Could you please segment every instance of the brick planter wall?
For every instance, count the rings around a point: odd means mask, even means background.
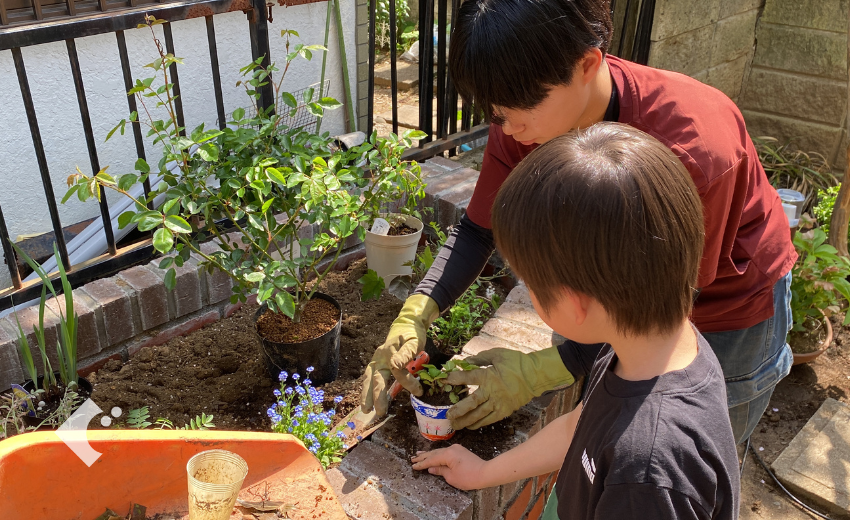
[[[427,450],[431,444],[419,436],[416,424],[400,424],[394,417],[368,440],[355,447],[338,467],[328,472],[328,478],[349,516],[361,520],[409,519],[434,520],[536,520],[540,515],[556,478],[556,473],[472,492],[460,491],[446,484],[442,478],[411,470],[411,462],[404,459],[405,449],[402,444],[412,438],[419,438],[418,449]],[[481,333],[464,347],[463,355],[473,355],[488,348],[500,347],[529,352],[553,346],[553,332],[539,318],[531,305],[527,289],[521,285],[511,291],[505,302],[485,325]],[[557,417],[573,409],[578,402],[581,385],[577,384],[551,392],[535,399],[508,418],[498,423],[485,434],[510,437],[503,449],[509,449],[528,439]],[[399,430],[407,440],[399,438]]]

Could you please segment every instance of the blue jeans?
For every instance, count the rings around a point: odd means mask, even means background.
[[[736,442],[743,442],[750,436],[768,405],[773,391],[780,380],[789,373],[793,360],[792,352],[786,342],[786,337],[791,328],[792,320],[790,307],[791,295],[790,288],[791,275],[790,272],[774,285],[774,316],[747,329],[703,334],[717,356],[724,374],[730,418]]]

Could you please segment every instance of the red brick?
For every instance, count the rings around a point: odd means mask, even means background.
[[[202,298],[198,265],[191,259],[180,267],[172,265],[175,270],[175,286],[173,290],[167,291],[169,302],[169,315],[172,320],[200,310],[202,306]],[[168,269],[160,269],[158,266],[161,260],[157,260],[145,266],[164,281]]]
[[[499,516],[501,512],[499,508],[499,487],[490,487],[475,492],[473,498],[475,513],[475,520],[494,520]]]
[[[73,295],[73,303],[74,311],[78,316],[77,348],[78,356],[78,360],[97,354],[101,349],[95,309],[97,304],[81,291],[75,291]],[[67,321],[69,317],[65,309],[65,299],[64,295],[60,295],[58,300],[51,298],[47,303],[47,307],[57,315],[61,312]]]
[[[551,493],[557,481],[558,476],[559,472],[558,473],[557,471],[552,473],[546,487],[546,496],[548,497]]]
[[[442,229],[446,229],[459,223],[461,218],[465,212],[474,190],[478,178],[470,179],[436,195],[435,197],[437,214],[437,221]]]
[[[135,266],[119,273],[115,279],[125,283],[134,291],[134,312],[140,317],[142,330],[147,330],[165,323],[169,321],[168,302],[168,296],[163,281],[153,272],[142,266]]]
[[[402,505],[395,501],[390,497],[383,494],[366,480],[343,472],[335,468],[330,470],[326,474],[331,485],[344,510],[349,517],[359,520],[419,520],[419,516],[409,511]]]
[[[179,324],[164,328],[152,337],[138,342],[131,346],[128,346],[128,352],[129,356],[133,356],[142,348],[161,345],[177,337],[183,336],[189,333],[219,320],[220,316],[218,311],[212,310]]]
[[[12,384],[20,384],[30,376],[25,375],[19,355],[18,348],[15,337],[10,333],[0,328],[0,390],[6,390]]]
[[[583,377],[579,377],[572,386],[571,385],[564,390],[564,394],[562,400],[562,405],[561,414],[565,414],[573,410],[578,404],[580,400],[583,387],[585,381]]]
[[[519,520],[524,514],[528,508],[531,499],[532,485],[531,481],[527,481],[517,497],[509,506],[505,514],[505,520]]]
[[[426,183],[432,181],[436,178],[446,174],[450,171],[442,167],[434,164],[430,164],[427,162],[423,163],[420,163],[421,171],[421,177]]]
[[[526,306],[533,307],[533,305],[528,291],[527,286],[521,283],[514,288],[508,295],[506,298],[506,303],[515,303]]]
[[[393,453],[369,441],[364,441],[354,448],[343,460],[339,468],[345,474],[365,480],[371,479],[382,495],[410,504],[409,511],[421,517],[464,520],[472,520],[473,507],[472,500],[467,494],[448,485],[442,478],[423,473],[414,475],[411,463],[398,457]]]
[[[479,172],[468,168],[464,168],[429,180],[425,190],[427,194],[421,203],[423,207],[429,207],[434,208],[441,193],[445,192],[468,181],[473,181],[478,178]]]
[[[80,365],[78,365],[78,374],[83,377],[88,377],[88,375],[99,370],[109,361],[114,359],[115,360],[123,361],[122,357],[120,353],[116,353],[106,357],[104,357],[95,361],[91,359],[82,361]]]
[[[511,503],[515,497],[526,483],[530,484],[531,480],[521,480],[501,485],[500,488],[500,508],[503,510],[507,509],[507,505]]]
[[[36,368],[41,375],[42,371],[43,364],[38,345],[33,329],[38,325],[38,318],[39,306],[35,305],[17,311],[17,317],[26,336]],[[45,342],[47,356],[53,370],[58,370],[59,366],[55,345],[58,339],[58,330],[59,318],[54,312],[46,307],[44,318]],[[0,325],[17,341],[19,331],[15,313],[12,313],[0,320]],[[19,358],[22,364],[23,360]]]
[[[561,399],[563,391],[553,391],[536,398],[535,398],[526,406],[541,413],[543,420],[543,426],[547,425],[553,420],[559,416],[561,409]]]
[[[506,345],[506,348],[513,348],[525,352],[532,352],[552,347],[551,337],[551,333],[546,333],[534,328],[514,322],[495,317],[488,320],[482,328],[480,333],[496,337],[511,344],[510,346]]]
[[[103,325],[103,347],[106,348],[119,343],[134,336],[136,332],[130,298],[124,290],[111,278],[105,278],[89,283],[80,289],[97,303],[95,311],[99,316],[99,320]]]
[[[436,156],[431,158],[426,161],[427,164],[432,164],[437,165],[445,169],[450,171],[458,169],[464,167],[460,162],[454,161],[440,156]]]
[[[238,302],[234,304],[229,304],[224,308],[223,313],[223,317],[228,318],[237,312],[242,307],[243,303],[242,302]]]
[[[547,495],[540,493],[536,498],[536,502],[532,507],[527,516],[527,520],[538,520],[542,513],[545,504],[547,499]]]

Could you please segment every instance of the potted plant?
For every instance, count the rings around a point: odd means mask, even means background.
[[[251,114],[237,108],[223,130],[207,130],[203,124],[187,134],[177,121],[168,67],[183,60],[166,53],[154,35],[159,57],[148,66],[159,76],[137,81],[129,95],[135,95],[148,115],[147,100],[165,108],[166,120],[143,120],[131,113],[129,120],[150,127],[149,135],[164,148],[155,174],[143,159],[136,163],[137,172],[115,179],[104,170],[91,177],[79,172],[69,178],[69,189],[64,200],[75,194],[82,200],[100,197],[100,187],[117,191],[134,200],[135,208],[119,216],[120,227],[135,223],[141,231],[153,231],[153,247],[166,256],[158,266],[166,270],[165,283],[171,289],[175,283],[175,270],[194,252],[208,270],[221,269],[234,280],[233,304],[255,294],[261,306],[256,315],[256,327],[264,350],[267,369],[273,378],[282,370],[305,372],[307,366],[314,366],[313,383],[322,384],[334,380],[338,371],[341,310],[334,298],[317,292],[320,282],[333,269],[347,239],[355,234],[362,240],[366,232],[364,227],[376,202],[394,191],[391,186],[405,171],[418,171],[418,165],[401,161],[402,152],[425,134],[414,132],[379,140],[374,132],[364,144],[341,150],[327,132],[317,135],[300,128],[289,128],[280,112],[294,113],[300,103],[282,87],[291,62],[300,56],[308,60],[324,47],[299,44],[290,50],[290,39],[298,33],[286,30],[286,64],[282,71],[273,65],[263,66],[261,58],[241,69],[245,80],[240,82],[255,105]],[[317,118],[341,104],[329,97],[312,103],[313,91],[307,90],[302,101]],[[150,177],[163,180],[148,199],[133,198],[128,190]],[[258,89],[269,82],[272,73],[279,73],[279,79],[272,84],[277,104],[265,109],[260,106]],[[210,253],[202,252],[200,244],[212,239],[220,249]],[[148,27],[164,22],[147,17]],[[125,129],[125,119],[112,132]]]
[[[92,384],[77,374],[77,338],[78,316],[74,310],[73,293],[55,243],[54,252],[64,295],[64,312],[60,303],[58,294],[44,269],[16,245],[11,243],[16,252],[36,273],[42,281],[42,292],[39,302],[39,322],[33,329],[42,364],[40,377],[26,334],[18,320],[18,348],[26,373],[30,378],[21,385],[12,385],[11,394],[17,397],[23,408],[22,423],[34,429],[44,427],[59,428],[93,391]],[[54,371],[49,358],[44,319],[49,290],[56,302],[59,314],[58,338],[55,346],[59,369]]]
[[[368,224],[365,235],[365,244],[368,267],[388,284],[395,276],[412,274],[410,263],[414,260],[424,227],[417,205],[425,196],[425,185],[421,178],[421,171],[418,164],[400,166],[397,160],[389,159],[375,176],[374,180],[363,193],[363,202]],[[390,140],[397,139],[391,135]]]
[[[449,385],[446,380],[451,372],[458,371],[468,371],[477,369],[478,367],[466,361],[459,359],[451,359],[443,365],[442,369],[427,363],[417,374],[425,390],[422,396],[418,398],[411,394],[411,403],[415,412],[420,432],[426,439],[433,441],[446,440],[452,437],[455,433],[446,415],[449,408],[458,402],[462,396],[468,392],[468,388],[464,385]]]
[[[792,331],[789,335],[789,343],[794,353],[794,365],[813,360],[827,349],[832,339],[832,328],[829,317],[847,310],[847,300],[850,300],[850,283],[846,280],[850,273],[850,261],[838,255],[836,249],[826,243],[826,235],[822,229],[814,228],[805,232],[797,231],[793,240],[799,258],[792,270],[791,292],[792,296],[791,305],[793,320]],[[803,224],[806,228],[810,228],[813,222],[804,215]],[[844,318],[844,325],[850,324],[850,312]]]

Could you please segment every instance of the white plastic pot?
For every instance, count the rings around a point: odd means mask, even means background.
[[[412,274],[411,266],[403,264],[413,262],[424,225],[420,220],[411,216],[404,216],[403,222],[408,226],[418,231],[412,234],[399,236],[378,235],[367,230],[365,242],[368,269],[374,270],[388,285],[393,278],[400,275],[408,275]]]
[[[431,441],[449,440],[455,432],[451,426],[450,420],[447,417],[447,413],[451,406],[432,406],[411,395],[411,403],[415,412],[419,429],[422,436]]]

